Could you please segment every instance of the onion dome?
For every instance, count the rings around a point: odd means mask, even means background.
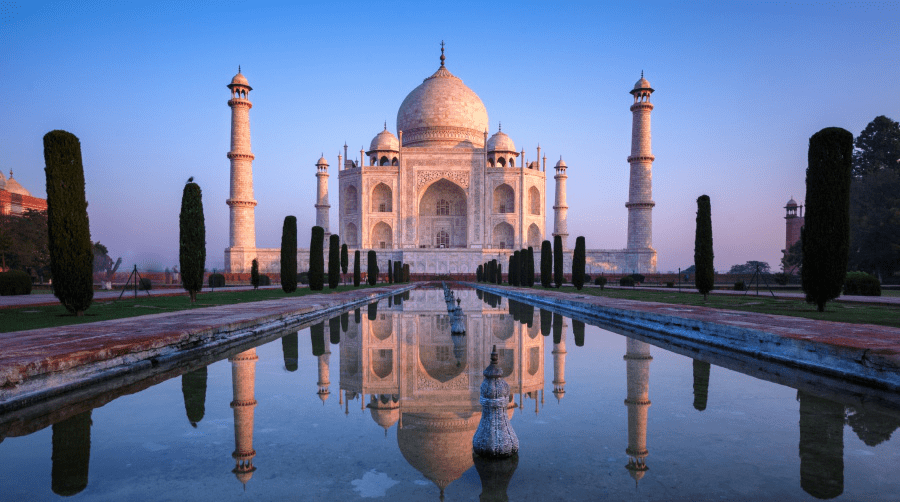
[[[797,207],[798,205],[798,203],[792,198],[787,202],[786,207]]]
[[[26,189],[17,181],[13,177],[13,173],[11,169],[9,178],[5,184],[5,189],[9,192],[13,194],[17,194],[30,197],[31,193]]]
[[[252,90],[247,79],[240,71],[240,66],[239,71],[233,78],[231,82],[228,86],[230,88],[237,85],[246,87],[251,90]]]
[[[448,485],[457,479],[473,465],[473,456],[472,439],[481,417],[481,411],[470,414],[459,412],[426,413],[428,414],[403,413],[403,426],[397,432],[399,449],[407,462],[443,491]]]
[[[446,147],[465,146],[480,148],[484,146],[483,131],[488,130],[488,115],[485,107],[478,95],[464,84],[462,80],[450,73],[444,65],[443,47],[441,65],[437,71],[407,95],[399,108],[397,118],[397,130],[403,132],[403,146],[427,147],[432,146]]]
[[[651,93],[655,91],[652,89],[648,80],[643,77],[643,70],[641,73],[641,77],[635,84],[633,90],[629,92],[634,95],[640,92],[644,91],[648,91]]]
[[[327,167],[329,165],[327,161],[324,157],[324,155],[320,157],[320,159],[316,162],[316,166],[325,166]]]
[[[510,137],[501,130],[496,133],[488,139],[486,148],[488,152],[499,151],[516,153],[516,147]]]
[[[374,137],[370,144],[370,151],[392,151],[396,152],[399,151],[399,141],[396,136],[386,129],[386,124],[385,129]]]
[[[377,398],[372,400],[367,406],[370,410],[371,416],[374,421],[386,431],[399,421],[400,416],[399,403],[399,396],[393,395],[388,395],[384,394]]]
[[[560,159],[557,163],[556,162],[555,168],[567,168],[567,166],[561,156]]]

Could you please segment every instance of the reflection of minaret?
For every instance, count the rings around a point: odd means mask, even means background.
[[[558,402],[565,394],[565,363],[566,355],[565,336],[567,324],[562,320],[562,316],[559,316],[561,327],[558,341],[554,335],[554,345],[552,350],[554,365],[553,393],[557,398]]]
[[[625,403],[628,409],[628,445],[626,450],[629,460],[626,466],[632,476],[636,481],[640,480],[648,469],[645,463],[645,458],[649,453],[646,447],[647,411],[651,403],[648,398],[649,382],[649,367],[652,360],[650,353],[650,346],[646,343],[627,337],[627,348],[625,358],[627,370],[627,396]]]
[[[53,492],[61,496],[72,496],[84,490],[88,483],[89,466],[91,439],[91,411],[87,411],[52,425],[52,456],[51,487]]]
[[[800,438],[799,446],[801,487],[804,491],[819,499],[830,499],[842,494],[844,473],[843,456],[843,434],[845,410],[843,405],[826,399],[820,398],[798,390],[800,420],[799,425]]]
[[[317,394],[323,403],[329,398],[330,394],[329,385],[330,387],[329,374],[329,359],[331,354],[329,345],[325,343],[324,353],[318,356],[318,380],[317,384],[318,388]]]
[[[257,357],[255,348],[236,355],[228,359],[232,364],[233,398],[231,405],[234,415],[235,450],[232,455],[236,462],[236,466],[232,472],[245,486],[256,469],[251,460],[257,455],[252,445],[253,435],[254,410],[258,402],[254,399],[255,369]]]

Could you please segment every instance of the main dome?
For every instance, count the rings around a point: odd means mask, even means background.
[[[397,130],[403,133],[402,142],[404,147],[444,147],[465,146],[480,148],[484,146],[484,133],[488,128],[488,116],[486,108],[477,94],[446,69],[442,61],[441,67],[432,75],[427,78],[406,97],[400,106],[397,117]]]

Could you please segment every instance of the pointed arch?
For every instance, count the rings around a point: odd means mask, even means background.
[[[493,212],[498,214],[515,213],[515,192],[511,186],[505,183],[503,183],[495,188],[493,194]]]
[[[358,193],[356,187],[352,185],[348,185],[344,190],[342,199],[341,204],[344,208],[346,213],[350,213],[354,212],[358,210],[359,198]]]
[[[359,235],[357,226],[352,222],[348,222],[345,226],[344,233],[343,237],[348,247],[357,247],[359,244]]]
[[[385,222],[379,222],[373,226],[371,236],[371,247],[375,249],[392,249],[392,227]]]
[[[542,241],[540,230],[536,224],[533,223],[528,227],[527,240],[528,245],[538,250],[541,245]]]
[[[378,183],[372,191],[371,202],[371,212],[392,212],[392,190],[386,183]]]
[[[514,231],[512,225],[506,222],[501,222],[494,227],[493,232],[493,248],[498,249],[511,249],[514,244]]]
[[[535,215],[541,215],[541,198],[539,190],[534,186],[530,186],[528,193],[528,201],[530,210],[530,214]]]

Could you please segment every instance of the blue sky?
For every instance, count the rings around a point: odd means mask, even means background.
[[[722,270],[751,259],[777,264],[785,241],[783,204],[792,196],[803,203],[808,138],[823,127],[840,126],[856,135],[878,114],[900,120],[900,4],[873,2],[486,3],[482,2],[425,3],[107,2],[0,2],[0,66],[5,102],[0,123],[0,166],[37,196],[44,196],[42,136],[52,129],[66,129],[81,138],[92,236],[130,264],[165,267],[177,264],[178,218],[182,185],[192,175],[203,188],[209,268],[221,267],[228,238],[229,132],[228,83],[240,64],[253,89],[251,121],[258,247],[278,247],[284,215],[297,215],[302,247],[314,222],[315,162],[322,153],[334,164],[345,140],[356,155],[382,129],[384,120],[395,133],[396,112],[404,97],[439,66],[439,41],[447,41],[447,67],[483,99],[494,133],[498,122],[532,161],[538,142],[551,161],[562,155],[568,164],[570,245],[583,234],[589,248],[625,248],[631,89],[643,69],[653,88],[654,213],[653,239],[662,272],[692,265],[697,196],[711,196],[716,268]],[[336,173],[332,168],[332,228],[337,226]],[[548,197],[548,232],[552,231],[552,195]]]

